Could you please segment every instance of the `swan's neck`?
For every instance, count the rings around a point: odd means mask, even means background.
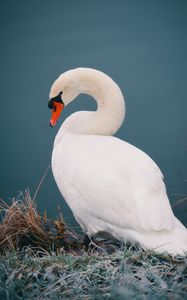
[[[97,110],[93,112],[78,112],[72,115],[66,120],[62,126],[62,130],[68,130],[74,133],[81,134],[104,135],[113,135],[120,127],[124,119],[125,113],[125,104],[123,96],[121,91],[117,84],[107,75],[99,71],[91,69],[83,68],[79,68],[68,72],[72,72],[72,76],[75,76],[77,84],[78,94],[82,93],[87,94],[94,98],[97,103]]]

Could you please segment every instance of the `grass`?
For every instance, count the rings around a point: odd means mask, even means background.
[[[37,211],[36,207],[36,203],[32,200],[30,196],[29,191],[25,191],[25,195],[21,194],[19,199],[13,199],[11,204],[9,205],[2,200],[0,200],[0,207],[1,217],[2,221],[0,225],[0,252],[4,253],[10,250],[14,250],[15,251],[29,245],[30,246],[36,248],[40,248],[48,250],[52,247],[56,250],[62,248],[67,251],[80,250],[83,245],[79,237],[74,231],[69,229],[66,225],[62,216],[61,212],[59,210],[59,218],[55,220],[47,218],[46,211],[43,216]]]
[[[46,213],[42,216],[37,210],[34,202],[27,191],[20,200],[13,199],[10,206],[1,201],[0,205],[2,216],[2,221],[0,225],[0,299],[4,300],[35,299],[138,299],[164,299],[174,299],[181,300],[186,298],[187,292],[187,257],[164,255],[159,254],[149,251],[144,251],[132,245],[128,246],[119,244],[114,245],[106,241],[94,241],[86,252],[82,237],[78,235],[67,227],[60,212],[57,220],[48,219]]]
[[[187,262],[186,258],[175,258],[148,253],[135,249],[128,248],[120,249],[111,254],[106,252],[100,253],[95,252],[85,253],[80,256],[76,256],[69,253],[60,253],[40,251],[35,252],[30,248],[26,247],[20,252],[10,252],[0,256],[0,299],[8,300],[19,299],[154,299],[185,299],[187,292]]]

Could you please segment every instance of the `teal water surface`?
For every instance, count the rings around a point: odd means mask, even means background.
[[[187,1],[159,0],[89,1],[83,0],[75,1],[71,0],[65,1],[8,0],[1,2],[0,18],[1,28],[1,48],[0,52],[1,70],[1,116],[0,120],[1,148],[0,162],[1,166],[0,197],[7,201],[28,187],[33,195],[43,173],[49,164],[53,145],[53,141],[60,125],[53,129],[49,127],[50,112],[47,107],[48,95],[51,84],[59,74],[69,69],[81,66],[96,68],[105,72],[113,78],[120,86],[125,96],[127,110],[125,122],[117,134],[119,138],[123,139],[145,151],[160,167],[164,175],[169,196],[172,203],[187,196],[187,44]],[[57,205],[61,204],[67,221],[71,223],[74,219],[58,191],[50,171],[42,186],[37,198],[38,207],[42,210],[46,209],[50,215],[55,215]],[[84,95],[64,110],[61,122],[69,115],[78,110],[93,110],[96,106],[92,99]],[[182,221],[187,224],[187,202],[184,202],[175,207],[175,212]]]

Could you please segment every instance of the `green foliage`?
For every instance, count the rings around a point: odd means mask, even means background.
[[[128,248],[121,249],[111,254],[106,252],[100,253],[94,251],[78,256],[63,252],[59,254],[53,252],[49,253],[43,250],[35,252],[30,248],[26,247],[20,252],[10,252],[5,255],[0,255],[0,299],[6,300],[31,299],[108,299],[160,299],[158,300],[167,299],[185,299],[187,292],[187,258],[166,256],[140,250]]]

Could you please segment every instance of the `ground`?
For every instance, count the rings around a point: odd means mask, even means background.
[[[0,299],[6,300],[21,299],[121,299],[173,299],[185,299],[187,292],[187,257],[177,257],[173,258],[167,255],[160,255],[150,252],[145,252],[140,249],[136,249],[131,247],[124,247],[111,254],[104,252],[100,253],[92,248],[89,253],[84,252],[79,256],[64,252],[63,249],[58,253],[52,251],[48,252],[43,250],[36,250],[26,247],[19,253],[12,251],[0,256]]]

